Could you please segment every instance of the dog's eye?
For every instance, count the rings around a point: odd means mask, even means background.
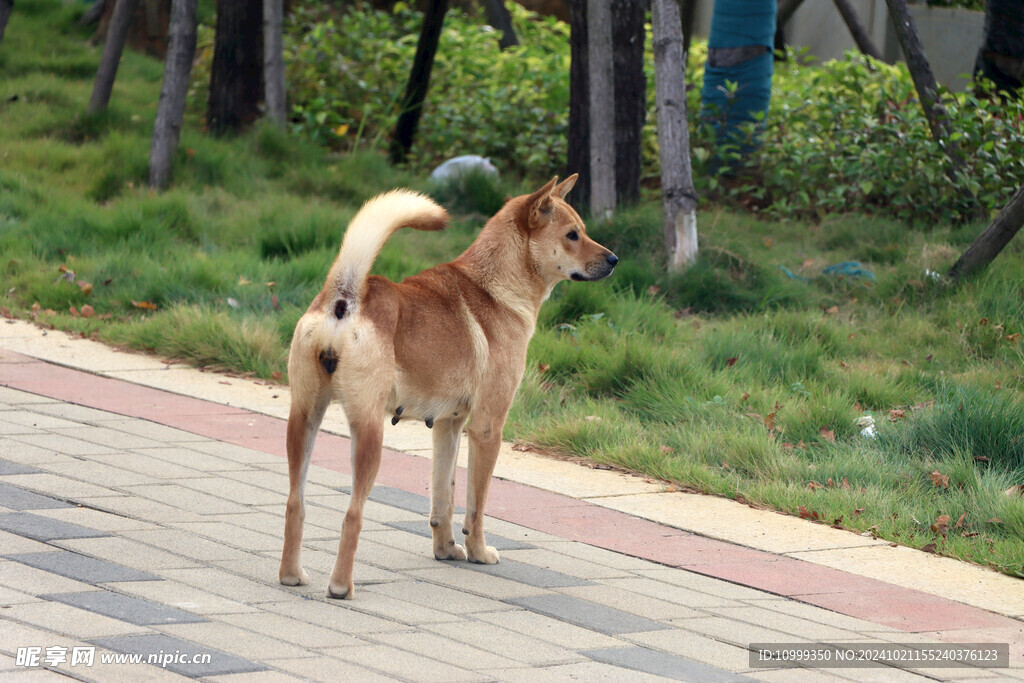
[[[566,236],[569,240],[573,241],[577,241],[579,238],[578,232],[574,230],[569,232]]]

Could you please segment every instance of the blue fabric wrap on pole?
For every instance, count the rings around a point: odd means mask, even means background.
[[[716,48],[739,48],[751,46],[764,46],[767,50],[755,57],[731,66],[716,66],[706,65],[702,93],[701,118],[713,124],[719,143],[732,142],[739,144],[742,152],[750,149],[750,142],[739,128],[743,123],[758,122],[757,130],[763,129],[763,115],[767,114],[770,99],[773,68],[773,53],[777,6],[776,0],[715,0],[708,46],[710,51]],[[737,83],[735,94],[729,92],[727,82]]]

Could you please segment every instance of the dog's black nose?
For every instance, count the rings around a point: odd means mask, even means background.
[[[619,260],[617,256],[613,254],[609,254],[606,258],[607,263],[612,267],[613,267],[617,264]]]

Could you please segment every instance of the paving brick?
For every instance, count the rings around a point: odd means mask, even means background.
[[[752,681],[753,679],[728,672],[678,656],[638,647],[626,647],[583,651],[583,654],[597,661],[616,666],[676,680],[722,683],[737,681]]]
[[[45,433],[36,435],[20,435],[11,440],[68,456],[83,455],[110,454],[118,452],[114,448],[85,441],[63,434]],[[7,455],[3,455],[9,459],[14,459]]]
[[[205,615],[255,612],[258,608],[245,603],[225,598],[203,588],[180,583],[170,580],[162,580],[154,582],[112,583],[103,584],[106,588],[199,615]]]
[[[153,477],[106,463],[93,460],[77,460],[51,468],[43,467],[68,478],[97,485],[103,488],[140,485],[156,483],[161,481]],[[93,495],[111,495],[110,491]]]
[[[213,561],[208,564],[233,574],[270,585],[277,586],[278,574],[280,566],[280,554],[275,557],[269,556],[253,556],[244,563],[232,561]],[[305,567],[309,574],[311,583],[325,579],[325,574],[310,567]]]
[[[88,507],[76,506],[75,507],[39,510],[33,513],[61,521],[73,523],[101,531],[112,532],[158,528],[155,524],[149,522]],[[128,497],[118,495],[117,500],[124,500]],[[97,500],[108,500],[104,499],[90,499],[91,503]]]
[[[159,627],[160,631],[169,635],[197,643],[205,647],[219,649],[240,657],[269,664],[275,659],[308,657],[316,655],[307,649],[272,636],[266,635],[221,622],[206,622],[204,623],[174,624]]]
[[[4,421],[19,425],[33,427],[43,430],[48,430],[64,428],[77,428],[81,426],[77,423],[49,415],[43,414],[31,410],[21,409],[15,410],[5,411],[3,415]]]
[[[237,462],[249,464],[270,463],[279,463],[282,459],[278,456],[224,442],[211,440],[189,444],[189,448],[198,451]]]
[[[505,603],[435,584],[419,581],[398,581],[390,583],[365,587],[364,591],[389,596],[451,614],[466,614],[510,609]]]
[[[105,590],[96,591],[67,593],[47,594],[39,597],[140,626],[176,623],[189,623],[205,621],[201,616],[172,607],[147,600]]]
[[[497,565],[487,565],[468,563],[457,565],[461,568],[507,579],[540,588],[552,588],[591,585],[592,581],[510,559],[501,558]]]
[[[140,449],[158,447],[162,445],[160,441],[148,438],[135,434],[99,426],[91,426],[72,423],[72,428],[53,429],[53,433],[91,443],[116,449]]]
[[[78,480],[50,473],[20,475],[17,479],[17,485],[26,489],[30,489],[43,494],[69,500],[80,500],[87,497],[108,496],[113,493],[108,486],[98,486]]]
[[[74,458],[54,450],[25,443],[16,439],[21,437],[6,437],[0,440],[0,458],[12,463],[36,467],[42,469],[42,465],[52,465],[56,466],[73,462]]]
[[[196,562],[190,559],[172,554],[144,544],[120,537],[107,537],[83,539],[61,540],[55,544],[70,550],[134,568],[144,572],[162,568],[184,568],[198,566]]]
[[[655,620],[681,619],[706,615],[706,613],[688,607],[649,596],[616,589],[604,584],[591,585],[593,586],[569,587],[558,589],[558,592],[633,614]]]
[[[448,681],[472,681],[483,680],[482,676],[450,662],[443,662],[385,645],[364,645],[355,647],[332,649],[328,651],[331,656],[396,677],[410,681],[423,681],[428,683],[441,680]]]
[[[0,482],[0,498],[6,508],[17,510],[33,510],[72,507],[70,503],[59,499],[32,492],[20,487],[4,482]]]
[[[510,599],[508,603],[563,621],[594,631],[610,635],[667,629],[667,625],[617,609],[569,595],[555,594]]]
[[[765,596],[765,592],[720,579],[681,569],[652,567],[634,572],[641,576],[653,579],[660,583],[668,584],[712,596],[724,597],[733,600],[759,599]]]
[[[50,552],[40,552],[12,555],[6,558],[78,581],[93,584],[106,582],[145,581],[158,581],[159,577],[98,559],[68,551],[55,550]]]
[[[71,605],[47,599],[45,602],[14,605],[4,610],[4,617],[41,628],[81,639],[110,636],[115,636],[148,632],[146,627],[133,624]],[[72,593],[66,595],[84,595],[84,593]]]
[[[582,579],[595,580],[625,577],[630,576],[629,572],[619,569],[591,562],[575,557],[562,555],[545,548],[515,549],[511,552],[502,555],[502,560],[508,559],[539,567]]]
[[[164,524],[170,522],[190,522],[203,521],[205,517],[189,510],[164,504],[156,501],[129,495],[118,495],[105,497],[89,498],[86,502],[90,507],[128,519],[133,519],[152,524]]]
[[[165,461],[159,457],[159,452],[168,449],[154,449],[149,451],[152,455],[146,455],[138,452],[128,453],[108,453],[90,456],[89,459],[116,467],[132,471],[161,480],[171,479],[176,480],[209,476],[208,473],[192,468],[183,466],[172,461]]]
[[[203,441],[206,437],[147,420],[132,418],[127,418],[111,413],[100,413],[101,417],[95,417],[85,420],[108,429],[132,434],[164,444],[169,443]]]
[[[252,471],[251,465],[205,453],[195,449],[201,442],[187,443],[155,448],[136,449],[136,453],[157,459],[163,462],[170,463],[204,472],[208,478],[210,472],[247,471]]]
[[[307,648],[315,648],[334,647],[362,643],[350,634],[344,621],[339,621],[336,629],[313,625],[284,615],[269,613],[259,614],[238,614],[218,615],[215,620],[219,622],[229,623],[243,629],[256,632]]]
[[[2,419],[3,415],[7,414],[7,411],[0,412],[0,433],[6,436],[27,435],[39,435],[47,433],[43,430],[33,426],[28,426],[6,421]]]
[[[278,670],[294,674],[305,680],[314,680],[357,681],[361,683],[372,683],[393,682],[395,678],[360,666],[331,657],[322,656],[297,659],[287,659],[275,660],[270,663],[274,670]]]
[[[386,632],[406,629],[407,625],[385,619],[363,612],[359,604],[349,600],[330,600],[323,597],[318,599],[290,600],[278,603],[264,603],[260,609],[292,618],[299,621],[329,629],[336,629],[344,633],[354,634]],[[360,595],[358,585],[356,595]]]
[[[181,485],[171,484],[163,485],[139,486],[127,488],[132,494],[142,496],[171,506],[188,510],[202,515],[209,514],[238,513],[244,512],[247,508],[226,498],[218,497],[199,492]]]
[[[734,599],[714,595],[648,578],[635,577],[622,579],[610,579],[605,582],[614,589],[620,589],[653,597],[694,609],[699,609],[715,607],[738,606],[742,605],[738,598]],[[747,590],[737,585],[738,593],[744,597],[748,597]]]
[[[0,529],[22,536],[39,541],[50,541],[56,539],[77,539],[107,536],[106,533],[75,524],[57,520],[27,512],[0,513]]]
[[[574,650],[616,647],[627,645],[626,641],[534,612],[521,609],[511,611],[476,614],[474,618],[524,635],[528,635],[565,648]]]
[[[263,671],[217,675],[216,677],[205,677],[204,680],[219,683],[286,683],[292,681],[300,681],[307,680],[302,677],[283,672],[284,671],[271,667]],[[362,680],[352,677],[348,677],[343,680]],[[295,660],[277,660],[290,662]],[[365,669],[366,673],[371,673]]]
[[[166,664],[168,670],[191,677],[214,676],[222,674],[265,670],[267,666],[225,652],[200,646],[195,643],[163,634],[147,634],[145,635],[115,638],[98,638],[93,641],[98,645],[117,652],[130,653],[139,653],[145,656],[155,653],[167,653],[210,654],[209,664],[178,663],[174,662]]]
[[[251,554],[205,538],[200,538],[177,529],[164,529],[136,530],[129,530],[121,532],[121,536],[169,551],[174,554],[202,561],[217,560],[225,560],[246,561]]]
[[[493,624],[470,619],[461,622],[424,625],[423,629],[454,640],[530,666],[544,666],[583,661],[585,658],[575,652],[575,647],[561,646],[546,639],[544,631],[529,635]]]
[[[428,518],[424,517],[423,519],[414,521],[408,520],[389,522],[385,525],[397,529],[425,538],[432,538]],[[525,543],[518,541],[491,534],[487,534],[487,544],[495,548],[500,552],[515,550],[519,550],[530,549],[536,547]]]
[[[536,546],[568,558],[577,558],[595,564],[631,573],[640,570],[655,568],[659,566],[647,560],[627,555],[584,543],[564,540],[538,542]]]
[[[488,598],[501,600],[529,595],[549,594],[551,590],[537,587],[511,580],[465,569],[462,563],[437,563],[433,568],[409,570],[404,573],[409,576]]]
[[[477,671],[490,668],[500,669],[522,666],[517,661],[434,634],[421,631],[403,631],[392,633],[374,634],[366,635],[367,639],[444,662],[454,662]]]
[[[789,614],[783,613],[760,607],[746,606],[742,607],[726,607],[715,609],[716,615],[733,619],[787,633],[804,638],[837,642],[845,642],[852,638],[856,638],[859,634],[855,632]]]
[[[95,589],[89,584],[73,580],[11,560],[0,559],[0,585],[17,591],[35,596],[46,593],[60,592],[85,591]]]
[[[266,581],[256,581],[238,576],[221,569],[209,567],[188,569],[170,569],[158,570],[158,574],[162,577],[200,588],[216,595],[247,604],[254,605],[265,602],[279,602],[294,598],[300,588],[294,587],[285,588],[276,583],[276,575],[266,577]],[[319,593],[324,589],[320,587],[315,589]],[[273,579],[273,584],[269,583]]]
[[[518,669],[488,669],[480,672],[498,681],[505,681],[512,683],[528,680],[532,683],[560,683],[564,681],[600,681],[630,683],[644,683],[665,682],[665,678],[614,666],[591,660],[581,662],[540,668],[534,666],[528,670]]]
[[[717,616],[676,621],[678,627],[742,647],[746,647],[749,643],[760,642],[812,642],[815,638],[806,636],[799,636],[776,629],[759,626],[736,620]]]
[[[0,476],[36,473],[40,472],[39,469],[26,465],[18,463],[5,459],[0,459]]]
[[[123,420],[123,417],[112,413],[74,404],[61,402],[54,402],[35,405],[31,406],[31,411],[65,419],[77,423],[91,423],[115,420]]]
[[[224,477],[209,477],[211,478],[191,479],[183,482],[183,486],[221,498],[237,501],[244,501],[248,505],[285,505],[287,498],[287,487],[277,491],[251,485]]]
[[[670,653],[678,653],[684,655],[689,659],[734,672],[749,671],[749,653],[745,643],[741,646],[730,644],[701,634],[676,628],[671,630],[656,631],[623,635],[623,639],[640,645]]]
[[[275,551],[280,550],[282,543],[283,520],[282,519],[276,534],[263,533],[236,525],[222,522],[178,522],[171,525],[184,532],[230,546],[244,549],[251,552]]]

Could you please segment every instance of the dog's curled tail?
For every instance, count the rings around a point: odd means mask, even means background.
[[[376,196],[365,203],[349,224],[338,256],[329,272],[326,289],[348,297],[357,297],[361,295],[372,265],[386,241],[399,229],[405,227],[421,230],[435,231],[443,229],[447,224],[449,217],[447,211],[425,195],[409,190],[397,189]]]

